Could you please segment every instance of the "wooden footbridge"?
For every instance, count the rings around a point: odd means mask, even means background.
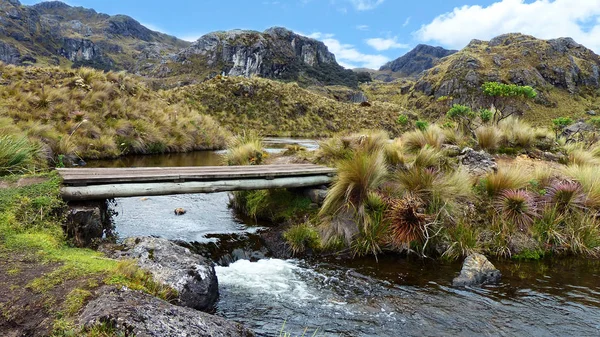
[[[63,168],[57,170],[63,180],[61,194],[64,200],[98,200],[122,197],[147,196],[200,193],[209,193],[229,191],[285,188],[295,188],[317,186],[331,183],[336,170],[327,167],[309,164],[290,164],[286,165],[235,166],[175,167],[106,168]]]

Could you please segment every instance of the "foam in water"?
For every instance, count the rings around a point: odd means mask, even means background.
[[[289,260],[271,259],[265,259],[255,262],[251,262],[247,260],[239,260],[226,267],[219,266],[215,267],[220,286],[226,288],[228,292],[235,293],[241,293],[252,296],[263,297],[268,297],[280,300],[291,300],[295,302],[313,300],[319,297],[310,293],[308,285],[298,277],[298,273],[302,272],[302,268],[296,265],[294,261]]]

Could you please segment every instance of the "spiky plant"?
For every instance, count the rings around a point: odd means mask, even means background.
[[[586,196],[580,184],[576,182],[567,180],[555,181],[550,187],[548,187],[544,196],[544,201],[552,207],[556,207],[558,211],[562,213],[583,210],[585,209],[586,201]]]
[[[415,241],[421,241],[425,239],[429,217],[425,211],[425,205],[422,199],[413,194],[409,193],[400,199],[391,200],[389,210],[386,215],[389,220],[390,238],[391,242],[394,246],[399,247],[405,244]]]
[[[497,150],[502,140],[502,133],[497,127],[493,126],[482,126],[475,130],[475,134],[477,142],[480,148],[489,152],[493,152]]]
[[[579,182],[586,195],[586,202],[589,207],[600,207],[600,169],[596,166],[580,166],[576,165],[565,168],[563,171],[565,175]]]
[[[504,220],[516,225],[521,231],[526,230],[533,222],[538,215],[536,210],[536,206],[534,198],[527,190],[519,190],[509,189],[511,190],[506,190],[501,193],[496,202],[496,208]]]

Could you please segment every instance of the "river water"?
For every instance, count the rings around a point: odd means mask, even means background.
[[[261,336],[279,336],[282,327],[294,336],[311,336],[318,329],[316,336],[600,336],[600,263],[594,260],[578,259],[560,259],[530,262],[524,261],[493,261],[503,274],[501,284],[470,289],[452,288],[451,281],[460,271],[460,264],[393,256],[382,256],[377,263],[372,257],[347,261],[333,258],[317,260],[282,260],[270,258],[269,252],[262,246],[256,232],[267,225],[240,218],[228,208],[228,193],[207,194],[118,199],[114,208],[119,214],[115,217],[116,229],[121,237],[152,235],[194,243],[194,247],[204,247],[214,255],[219,282],[220,298],[216,314],[244,324]],[[175,166],[220,165],[220,153],[210,152],[129,157],[114,161],[89,162],[89,166]],[[284,144],[297,141],[272,139],[270,143],[271,152],[280,151]],[[172,209],[183,206],[188,212],[183,216],[175,216]],[[309,140],[301,140],[308,145],[315,143]]]

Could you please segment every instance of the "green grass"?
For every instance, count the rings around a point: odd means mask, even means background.
[[[291,251],[295,255],[303,253],[308,249],[310,249],[314,251],[318,251],[321,247],[321,241],[320,237],[316,228],[309,223],[304,223],[297,225],[293,226],[284,232],[283,236],[286,241],[290,247]]]
[[[38,169],[42,168],[41,161],[39,160],[40,154],[40,148],[24,137],[19,137],[8,135],[2,135],[0,138],[0,176],[11,174],[19,174],[36,171],[36,163]]]

